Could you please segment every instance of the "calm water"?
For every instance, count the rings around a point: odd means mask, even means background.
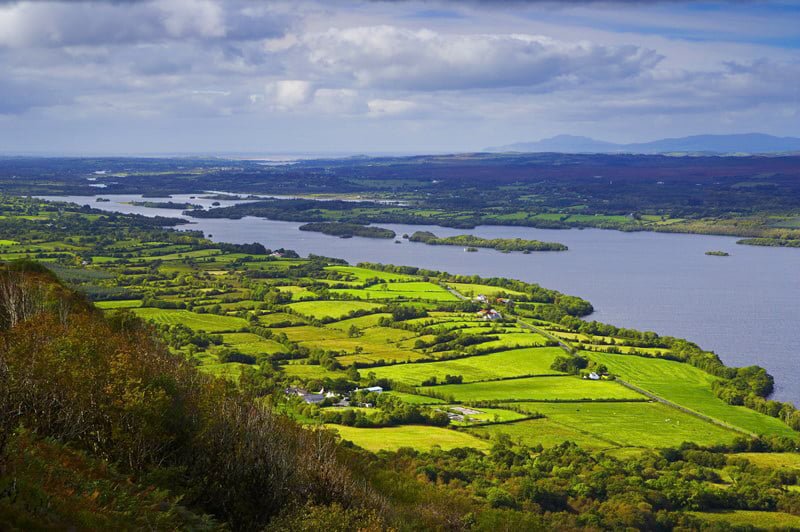
[[[312,253],[342,258],[352,263],[366,261],[418,266],[457,273],[516,278],[586,298],[597,309],[590,319],[690,339],[704,348],[716,351],[727,364],[736,366],[757,364],[765,367],[777,380],[774,398],[800,404],[800,362],[793,334],[800,323],[800,249],[763,248],[735,245],[736,238],[711,236],[647,233],[626,233],[604,230],[554,230],[514,227],[482,226],[472,230],[392,224],[379,224],[402,234],[427,229],[441,236],[469,233],[484,237],[517,237],[565,243],[570,249],[566,252],[519,253],[503,254],[490,249],[466,254],[462,248],[363,238],[342,239],[298,230],[299,223],[247,218],[241,220],[201,219],[185,228],[203,230],[212,240],[239,243],[260,242],[269,248],[292,248],[302,255]],[[48,198],[72,201],[105,210],[177,217],[180,211],[135,207],[119,203],[141,198],[137,196],[105,195],[111,203],[96,203],[93,197]],[[171,201],[199,203],[209,207],[212,200],[189,200],[187,195],[174,195]],[[731,257],[705,256],[708,250],[728,251]]]

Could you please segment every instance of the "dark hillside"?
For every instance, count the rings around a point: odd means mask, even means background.
[[[208,514],[238,530],[261,529],[271,518],[298,505],[339,503],[338,508],[382,507],[379,499],[338,460],[335,440],[329,433],[304,429],[289,419],[269,412],[225,382],[201,375],[190,365],[170,354],[151,328],[128,313],[107,319],[43,270],[28,266],[5,269],[0,275],[0,390],[0,444],[3,448],[0,491],[0,521],[22,529],[31,523],[67,525],[83,528],[114,524],[130,528],[125,511],[152,513],[152,522],[171,528],[178,523],[187,526],[195,520],[212,523],[197,515]],[[55,460],[53,475],[67,475],[75,468],[75,483],[54,479],[40,485],[35,475],[49,459]],[[102,514],[93,522],[87,512],[97,498],[104,502]],[[164,512],[177,511],[176,499],[192,511],[166,519]],[[53,497],[55,503],[41,506],[36,497]],[[173,495],[150,493],[152,484]],[[125,478],[139,485],[129,487]],[[119,474],[105,471],[112,466]]]

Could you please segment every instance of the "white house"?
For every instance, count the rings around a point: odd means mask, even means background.
[[[494,309],[488,310],[482,310],[478,312],[478,317],[479,317],[485,320],[489,320],[493,321],[502,319],[502,315]]]

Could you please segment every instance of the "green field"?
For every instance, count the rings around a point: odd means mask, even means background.
[[[326,325],[326,328],[339,329],[337,330],[347,331],[352,326],[362,329],[376,326],[381,318],[392,316],[387,313],[377,313],[338,321]]]
[[[227,333],[222,335],[223,341],[225,345],[231,347],[244,354],[255,356],[284,352],[287,350],[280,344],[272,340],[265,339],[255,334],[249,333]]]
[[[406,364],[372,368],[372,371],[379,377],[385,377],[408,385],[419,385],[422,381],[435,376],[439,381],[443,381],[446,375],[461,375],[465,383],[474,381],[510,377],[517,375],[537,375],[558,373],[549,367],[555,358],[563,353],[560,348],[527,348],[446,361],[428,363]]]
[[[747,408],[730,406],[715,396],[710,387],[714,377],[688,364],[675,361],[613,354],[605,354],[585,352],[590,359],[606,365],[611,372],[628,382],[689,409],[752,432],[757,433],[796,436],[795,432],[779,420],[756,412]]]
[[[370,279],[379,279],[383,281],[412,281],[417,278],[407,275],[388,272],[384,272],[357,267],[347,266],[329,266],[326,269],[338,272],[352,278],[357,282],[362,283]]]
[[[738,453],[729,455],[735,458],[742,458],[746,459],[758,467],[763,467],[777,469],[783,469],[794,470],[800,472],[800,453]]]
[[[136,308],[141,307],[142,300],[138,299],[132,299],[130,300],[102,301],[94,303],[98,308],[106,310],[111,309],[119,309]]]
[[[381,300],[390,299],[402,299],[434,301],[459,301],[459,299],[444,288],[434,283],[418,281],[413,281],[409,282],[391,282],[377,284],[362,288],[335,289],[330,292],[344,294],[361,299],[377,299]]]
[[[707,512],[688,512],[693,516],[712,523],[727,523],[731,525],[742,527],[755,527],[756,530],[800,530],[800,516],[779,512],[754,511],[738,510],[731,510],[729,511]]]
[[[601,449],[612,448],[616,446],[614,442],[606,440],[587,432],[560,424],[549,419],[543,418],[512,423],[474,427],[469,427],[467,431],[478,436],[494,436],[498,434],[505,434],[511,437],[513,441],[528,446],[541,445],[546,448],[554,446],[566,441],[571,441],[587,449]]]
[[[350,312],[362,310],[372,310],[381,306],[377,304],[359,301],[304,301],[287,305],[287,307],[300,314],[306,316],[316,319],[332,318],[337,319],[347,316]]]
[[[445,285],[454,289],[463,295],[471,297],[482,295],[493,297],[503,293],[513,296],[525,295],[522,292],[489,285],[460,283],[449,282]]]
[[[158,323],[172,325],[180,323],[194,330],[202,330],[213,333],[225,331],[236,331],[248,325],[247,321],[241,318],[211,314],[201,314],[185,310],[146,308],[136,308],[132,311],[139,317]]]
[[[637,400],[645,397],[616,383],[608,381],[590,381],[571,376],[562,377],[535,377],[456,385],[442,385],[433,387],[421,388],[424,393],[434,392],[459,401],[514,401],[518,400],[563,401],[610,399],[628,399]]]
[[[514,403],[514,406],[520,407],[528,411],[544,414],[547,418],[562,425],[586,432],[627,447],[663,447],[678,446],[686,440],[703,445],[712,445],[716,443],[729,443],[741,434],[724,428],[656,402],[638,403],[595,403]]]
[[[383,392],[384,393],[397,397],[407,403],[412,404],[418,404],[437,405],[446,403],[443,400],[435,398],[414,394],[396,391]]]
[[[471,447],[479,449],[490,449],[491,443],[466,433],[444,428],[414,425],[380,428],[359,428],[337,425],[328,425],[327,427],[337,431],[344,440],[348,440],[359,446],[371,451],[378,451],[382,450],[393,451],[403,447],[409,447],[420,450],[428,450],[434,447],[439,447],[444,450],[448,450],[460,447]]]
[[[285,374],[290,377],[295,377],[303,379],[311,379],[338,378],[343,376],[342,372],[337,372],[328,370],[324,367],[319,365],[301,364],[287,364],[279,366]]]

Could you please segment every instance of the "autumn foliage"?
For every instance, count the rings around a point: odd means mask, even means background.
[[[9,452],[12,434],[21,429],[39,438],[47,438],[108,462],[136,478],[150,480],[183,495],[183,503],[231,524],[234,529],[258,529],[273,517],[295,506],[336,503],[343,508],[367,506],[380,509],[380,501],[338,461],[335,439],[327,432],[304,429],[286,417],[273,414],[226,382],[199,374],[193,367],[169,353],[152,328],[130,314],[122,313],[107,319],[45,271],[28,268],[10,268],[0,274],[0,443]]]

